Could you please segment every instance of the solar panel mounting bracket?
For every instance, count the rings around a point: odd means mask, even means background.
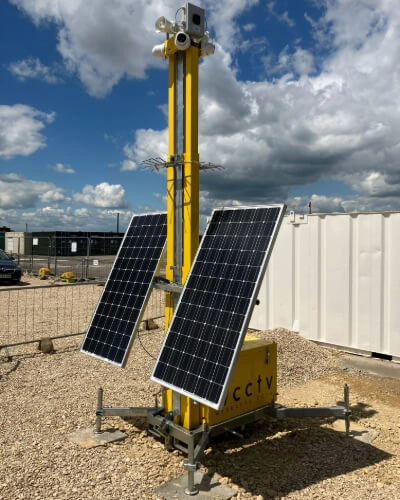
[[[183,286],[169,281],[164,278],[156,277],[153,283],[153,287],[164,291],[179,294],[183,291]]]

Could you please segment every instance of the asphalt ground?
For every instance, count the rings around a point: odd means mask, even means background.
[[[339,366],[343,368],[359,370],[374,375],[386,378],[391,378],[400,380],[400,363],[379,358],[350,354],[345,354],[339,358]]]

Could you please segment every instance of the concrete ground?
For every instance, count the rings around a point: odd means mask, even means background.
[[[400,363],[377,358],[351,354],[344,354],[339,359],[339,367],[346,369],[352,369],[359,370],[373,374],[381,377],[397,379],[400,380]]]

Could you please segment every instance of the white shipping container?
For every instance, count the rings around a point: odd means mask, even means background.
[[[285,216],[273,250],[266,274],[259,293],[259,304],[255,307],[250,324],[251,328],[262,330],[279,327],[296,330],[305,338],[351,351],[369,354],[373,353],[392,356],[394,360],[400,360],[400,212],[379,213],[329,214],[316,214],[299,216],[293,213]]]

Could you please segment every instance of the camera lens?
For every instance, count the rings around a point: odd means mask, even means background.
[[[187,35],[183,33],[178,33],[177,38],[176,38],[179,43],[184,43],[186,41]]]

